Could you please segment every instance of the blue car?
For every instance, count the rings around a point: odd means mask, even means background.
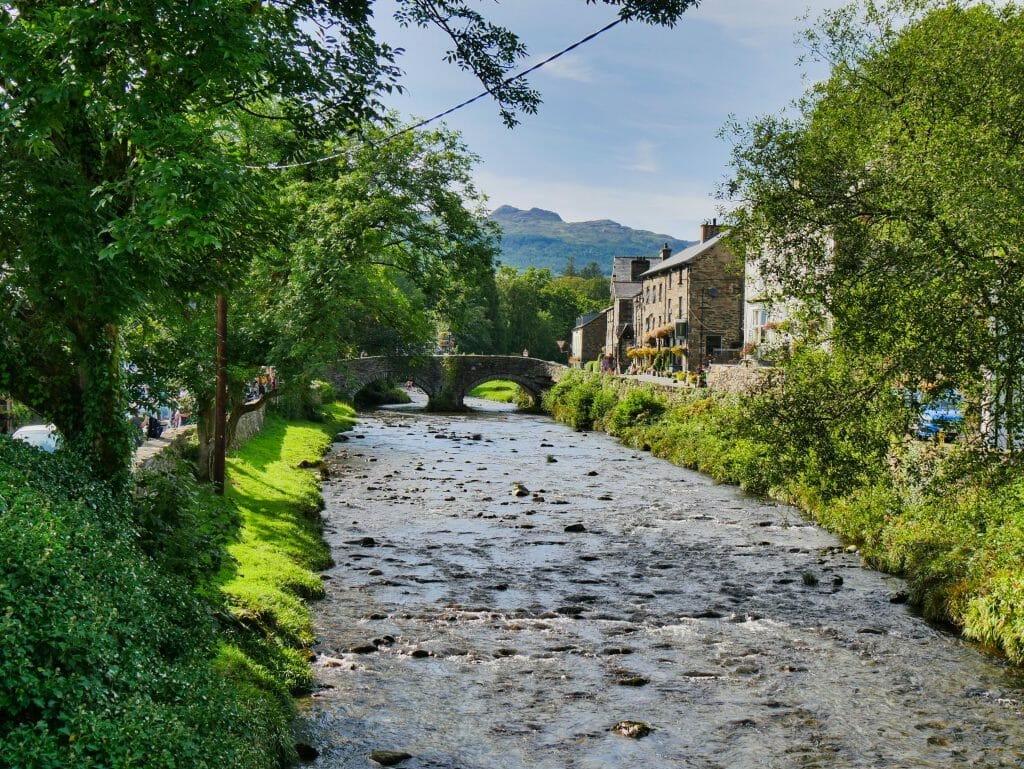
[[[961,397],[954,393],[947,393],[922,405],[919,415],[919,420],[916,434],[919,439],[953,441],[958,438],[963,429],[963,402]]]

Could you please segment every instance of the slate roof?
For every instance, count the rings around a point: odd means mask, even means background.
[[[641,282],[632,280],[632,265],[634,261],[641,260],[654,261],[647,257],[616,256],[613,260],[613,266],[611,282],[611,292],[613,300],[631,299],[637,296],[641,290]]]
[[[641,278],[649,277],[662,272],[687,265],[716,245],[725,233],[721,233],[701,243],[690,247],[660,262],[642,274]]]
[[[585,326],[599,318],[605,316],[610,312],[611,308],[608,308],[601,311],[588,314],[577,318],[576,326],[574,327],[579,328]]]

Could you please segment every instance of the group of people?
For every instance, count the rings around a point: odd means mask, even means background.
[[[267,367],[259,375],[248,383],[246,387],[246,396],[245,400],[248,402],[258,400],[265,395],[274,392],[277,388],[276,372],[273,368]]]

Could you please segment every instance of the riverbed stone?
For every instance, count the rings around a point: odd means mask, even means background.
[[[311,762],[317,759],[320,754],[318,750],[310,745],[305,743],[296,743],[294,747],[300,761],[307,762]]]
[[[643,676],[637,675],[632,675],[619,678],[615,682],[617,685],[631,687],[641,687],[646,685],[651,681]]]
[[[369,758],[376,763],[385,766],[394,766],[412,758],[412,755],[403,751],[381,750],[374,750],[369,753]]]
[[[581,533],[587,531],[583,523],[575,523],[569,525],[564,528],[564,531],[568,533]]]
[[[625,737],[633,739],[639,739],[648,735],[652,732],[652,728],[644,722],[628,720],[624,720],[615,724],[611,729],[611,731]]]

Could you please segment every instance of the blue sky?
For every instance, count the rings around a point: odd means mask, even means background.
[[[461,132],[470,149],[482,158],[475,174],[478,186],[488,195],[490,209],[503,204],[556,210],[567,222],[610,218],[630,227],[651,230],[685,239],[696,239],[700,222],[718,215],[714,191],[728,173],[729,143],[717,135],[730,114],[742,119],[780,111],[805,90],[807,77],[823,77],[824,68],[796,65],[802,51],[794,38],[808,23],[797,18],[843,4],[840,0],[705,0],[672,30],[637,24],[620,25],[529,77],[544,99],[537,115],[525,115],[514,130],[504,128],[493,102],[484,99],[446,118],[446,125]],[[430,117],[480,92],[480,83],[441,60],[446,42],[438,32],[400,29],[390,16],[394,0],[380,0],[373,5],[381,38],[407,50],[400,61],[406,93],[391,98],[389,104],[407,115]],[[580,0],[508,0],[480,3],[482,13],[518,32],[531,54],[525,66],[569,45],[615,18],[612,7],[587,5]]]

